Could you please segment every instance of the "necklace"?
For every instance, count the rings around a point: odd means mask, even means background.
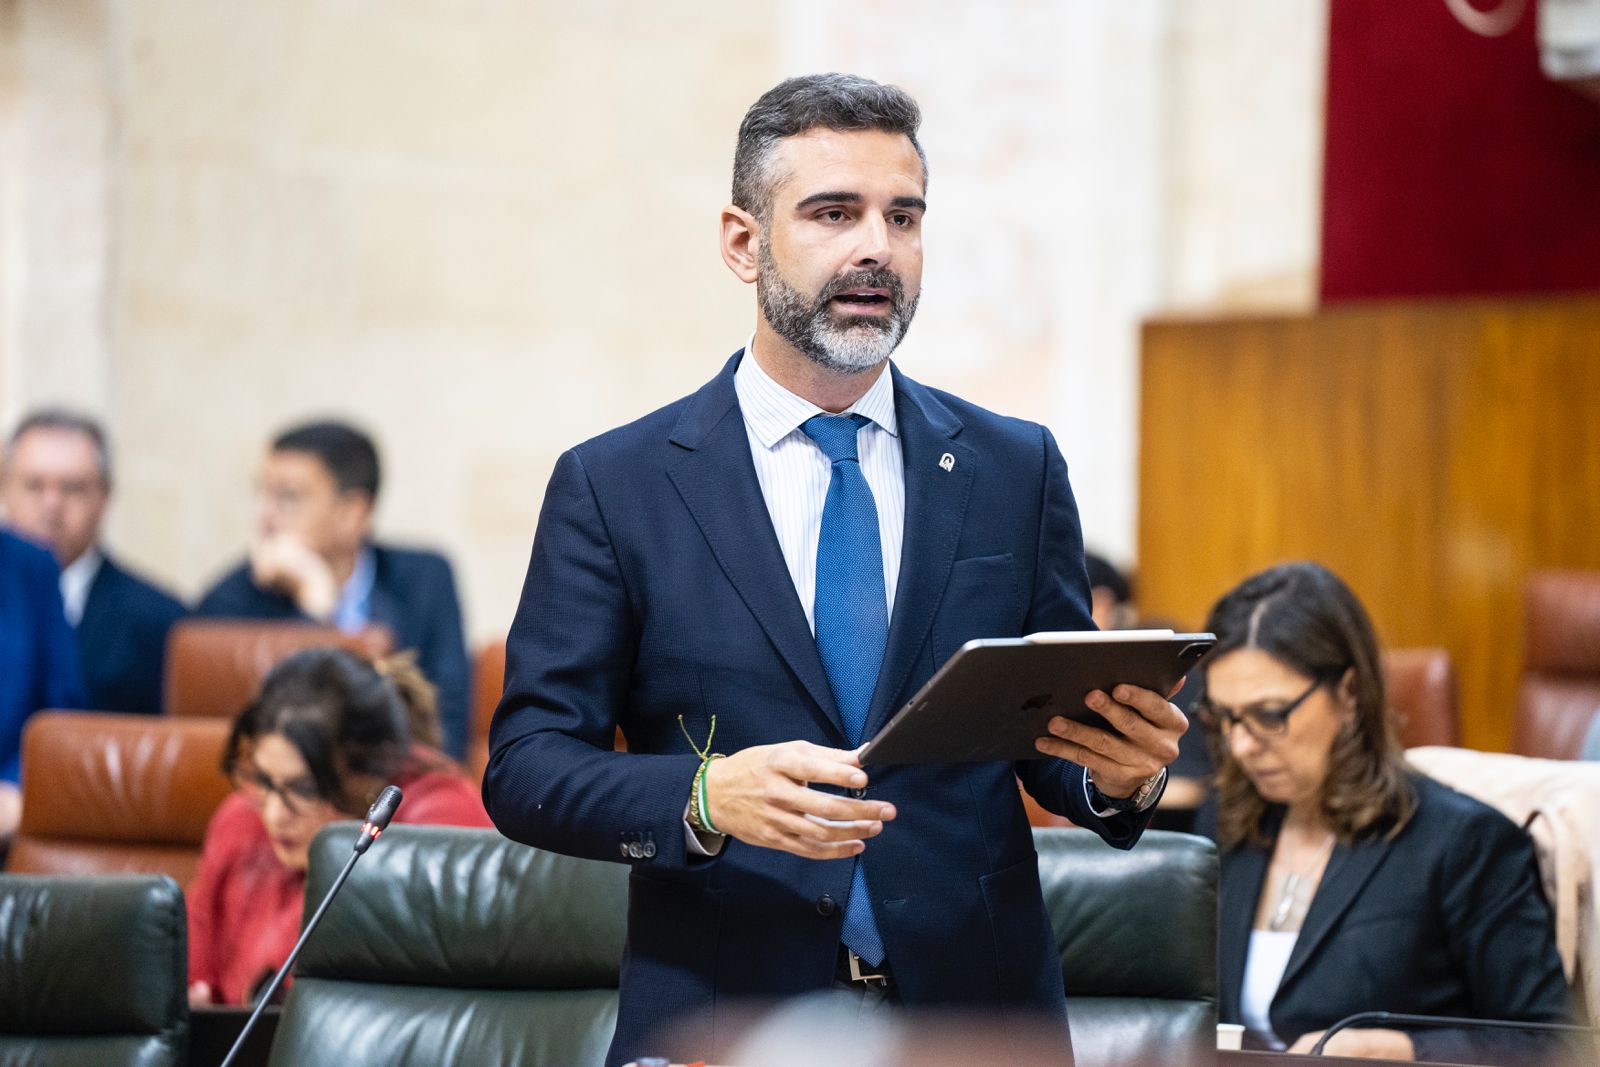
[[[1286,925],[1299,901],[1299,890],[1302,883],[1311,872],[1317,869],[1326,857],[1330,854],[1337,836],[1330,832],[1327,840],[1308,864],[1299,870],[1291,872],[1285,876],[1268,922],[1268,928],[1273,931],[1279,931]]]

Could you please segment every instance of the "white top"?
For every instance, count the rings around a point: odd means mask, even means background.
[[[1274,1033],[1269,1016],[1270,1008],[1299,935],[1299,931],[1277,931],[1254,929],[1250,936],[1240,998],[1241,1017],[1246,1026],[1269,1042],[1274,1049],[1281,1050],[1286,1046]]]
[[[781,386],[762,369],[752,354],[753,336],[735,373],[734,386],[748,436],[758,482],[788,570],[813,633],[816,563],[822,516],[833,468],[825,453],[800,428],[805,421],[825,410]],[[888,614],[892,618],[902,549],[905,508],[904,466],[895,413],[891,374],[886,361],[875,383],[843,414],[860,414],[872,421],[857,433],[859,464],[873,495],[878,517]]]
[[[60,572],[60,587],[66,619],[75,629],[81,621],[90,588],[104,558],[92,544],[74,561]]]

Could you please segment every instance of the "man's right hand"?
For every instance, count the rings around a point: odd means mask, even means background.
[[[252,581],[259,587],[278,590],[292,599],[303,613],[314,619],[323,620],[329,617],[337,604],[339,589],[331,568],[324,558],[297,538],[287,534],[280,533],[261,537],[251,547],[250,560]]]
[[[866,787],[868,780],[854,751],[831,749],[800,740],[779,744],[753,747],[713,761],[706,770],[705,784],[710,817],[717,830],[748,844],[781,850],[810,859],[831,859],[855,856],[865,849],[865,840],[877,835],[897,813],[891,803],[832,795],[808,787],[811,782],[855,789]]]

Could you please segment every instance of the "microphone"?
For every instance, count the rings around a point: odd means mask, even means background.
[[[387,785],[370,807],[358,838],[354,845],[354,851],[358,854],[364,853],[390,823],[403,797],[401,789],[394,785]]]
[[[1600,1033],[1600,1029],[1569,1024],[1473,1019],[1461,1017],[1435,1016],[1377,1011],[1358,1012],[1339,1020],[1325,1030],[1323,1034],[1307,1053],[1311,1056],[1322,1056],[1325,1044],[1339,1031],[1353,1026],[1367,1024],[1396,1024],[1436,1028],[1453,1027],[1471,1029],[1521,1031],[1539,1031],[1557,1033]]]
[[[293,965],[312,932],[319,924],[326,910],[351,873],[356,862],[379,836],[391,821],[403,798],[402,789],[392,784],[384,788],[367,813],[350,857],[308,922],[284,963],[258,997],[253,1010],[221,1065],[227,1067],[232,1064],[259,1018]]]

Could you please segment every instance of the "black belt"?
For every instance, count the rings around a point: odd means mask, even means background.
[[[835,976],[836,980],[851,985],[879,989],[888,989],[894,986],[894,980],[886,959],[876,967],[871,966],[841,943],[837,956]]]

